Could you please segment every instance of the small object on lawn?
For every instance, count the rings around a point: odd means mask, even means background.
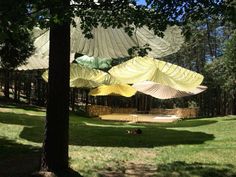
[[[142,130],[140,129],[137,129],[133,130],[127,130],[127,133],[130,134],[135,135],[142,134]]]

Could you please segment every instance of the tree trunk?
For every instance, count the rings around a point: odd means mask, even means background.
[[[48,90],[48,100],[46,117],[45,136],[43,145],[43,149],[41,165],[41,169],[45,171],[60,172],[67,172],[69,167],[68,162],[68,144],[69,114],[69,72],[70,50],[70,22],[64,22],[61,24],[52,24],[50,28],[50,39],[49,62],[49,67]],[[68,6],[70,1],[64,0],[64,5],[62,2],[63,7]],[[57,9],[56,13],[63,13],[58,11],[60,10]]]
[[[8,70],[4,70],[5,79],[4,77],[5,81],[4,79],[4,94],[5,98],[7,98],[8,100],[9,96],[9,92],[10,78],[10,74]]]
[[[234,97],[232,105],[232,114],[235,115],[236,115],[236,97]]]
[[[15,74],[14,81],[14,101],[19,101],[17,100],[18,96],[18,84],[19,80],[18,82],[19,78],[19,74],[17,71],[13,74]]]

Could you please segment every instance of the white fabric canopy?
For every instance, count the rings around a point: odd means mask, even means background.
[[[106,29],[100,26],[92,30],[93,38],[89,39],[85,38],[80,27],[80,19],[76,17],[75,21],[77,25],[76,27],[71,27],[71,52],[84,54],[90,56],[104,58],[112,58],[125,57],[129,56],[128,51],[131,48],[135,46],[139,46],[141,47],[146,44],[149,44],[151,49],[153,50],[149,52],[149,56],[156,57],[163,57],[178,51],[184,42],[184,38],[179,27],[176,26],[168,27],[164,34],[163,38],[157,36],[151,31],[146,28],[148,27],[138,28],[136,29],[131,37],[125,32],[123,28],[112,28],[110,27]],[[48,55],[49,51],[49,31],[42,30],[38,29],[34,29],[35,40],[34,44],[36,48],[36,54],[41,53],[39,54]]]
[[[123,28],[112,28],[110,27],[106,29],[100,26],[92,30],[93,38],[89,39],[85,38],[80,28],[80,19],[76,17],[75,21],[78,27],[71,29],[71,48],[72,52],[76,52],[88,55],[89,56],[105,58],[114,58],[130,56],[129,55],[127,50],[135,46],[139,46],[141,47],[148,43],[152,51],[149,52],[148,56],[155,57],[163,57],[169,55],[178,51],[184,42],[184,38],[179,27],[176,26],[168,27],[164,33],[164,37],[162,38],[155,35],[150,29],[149,31],[147,27],[137,28],[134,32],[133,36],[130,37],[124,30]]]
[[[190,96],[198,94],[206,90],[207,88],[206,86],[202,86],[202,85],[196,87],[194,90],[190,91],[183,91],[177,90],[168,86],[163,85],[150,81],[142,81],[144,82],[139,82],[132,85],[136,90],[143,93],[159,99],[166,99],[182,97],[186,96]]]
[[[33,55],[27,59],[25,64],[23,64],[15,69],[16,70],[21,70],[19,71],[24,70],[24,71],[27,70],[33,70],[44,69],[48,69],[49,63],[49,59],[48,55],[38,54],[34,54],[36,55]],[[74,55],[75,54],[71,53],[70,57],[70,61],[71,63],[74,59]]]

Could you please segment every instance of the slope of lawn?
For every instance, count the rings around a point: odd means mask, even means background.
[[[205,177],[230,177],[236,176],[236,116],[185,120],[179,121],[174,123],[148,124],[135,124],[107,121],[102,121],[98,119],[81,117],[75,114],[70,114],[70,164],[73,169],[79,172],[84,176],[150,176],[165,177],[163,176],[184,177],[200,176]],[[45,113],[42,109],[7,105],[1,105],[0,110],[0,177],[24,177],[38,169],[41,149],[44,131],[44,121]],[[127,130],[135,129],[141,128],[143,132],[141,135],[135,135],[127,134]]]

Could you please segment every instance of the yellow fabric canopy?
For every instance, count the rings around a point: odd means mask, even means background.
[[[127,84],[115,84],[113,85],[103,85],[91,90],[89,93],[89,95],[96,96],[114,95],[120,95],[125,97],[129,97],[133,96],[136,92],[136,89],[132,87]]]
[[[202,83],[204,77],[202,75],[184,68],[167,62],[148,57],[136,57],[134,58],[116,66],[115,66],[109,70],[110,74],[121,82],[124,83],[131,84],[136,83],[142,81],[152,81],[163,85],[168,86],[181,91],[190,91],[194,89]]]

